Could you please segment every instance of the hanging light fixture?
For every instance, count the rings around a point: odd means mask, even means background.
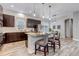
[[[36,16],[35,11],[33,15],[34,16]]]
[[[45,18],[44,13],[44,3],[42,3],[43,9],[42,7],[43,11],[42,14],[43,12],[42,18],[44,19]]]
[[[49,32],[51,28],[51,5],[47,6],[49,7]]]
[[[49,5],[49,20],[51,20],[51,5]]]
[[[35,12],[36,14],[35,9],[36,9],[34,3],[33,5],[33,9],[34,11],[33,16],[37,16],[36,15]]]

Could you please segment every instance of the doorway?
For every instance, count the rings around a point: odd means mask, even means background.
[[[65,38],[73,38],[73,19],[66,19],[65,22]]]

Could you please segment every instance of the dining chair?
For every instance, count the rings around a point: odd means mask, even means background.
[[[57,31],[56,30],[54,37],[55,35],[55,45],[58,45],[60,49],[61,44],[60,43],[60,33]]]
[[[41,39],[35,42],[35,53],[36,55],[37,51],[41,51],[44,52],[44,56],[46,56],[46,53],[49,53],[48,47],[48,43],[45,41],[47,40]],[[43,48],[43,49],[42,50],[42,48]]]
[[[53,47],[54,52],[55,54],[55,43],[54,32],[52,36],[48,38],[48,47]]]

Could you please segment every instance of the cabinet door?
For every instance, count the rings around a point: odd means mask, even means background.
[[[3,26],[6,27],[14,27],[14,16],[3,14]]]
[[[7,43],[14,42],[17,38],[16,34],[12,33],[6,33],[5,36],[5,43]]]
[[[20,41],[28,39],[27,38],[27,34],[25,38],[25,34],[23,33],[17,32],[15,33],[6,33],[5,36],[4,43],[8,43]]]

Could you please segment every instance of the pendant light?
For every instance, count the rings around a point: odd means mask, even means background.
[[[33,4],[33,16],[36,16],[36,10],[35,12],[36,7],[35,9],[35,4]]]
[[[51,6],[50,4],[49,7],[49,20],[51,20],[51,8],[50,10]]]
[[[46,3],[42,3],[42,5],[43,9],[42,7],[43,11],[42,14],[43,12],[42,18],[44,19],[45,18],[44,13],[44,4]]]
[[[51,5],[47,6],[49,7],[49,32],[51,28]]]

